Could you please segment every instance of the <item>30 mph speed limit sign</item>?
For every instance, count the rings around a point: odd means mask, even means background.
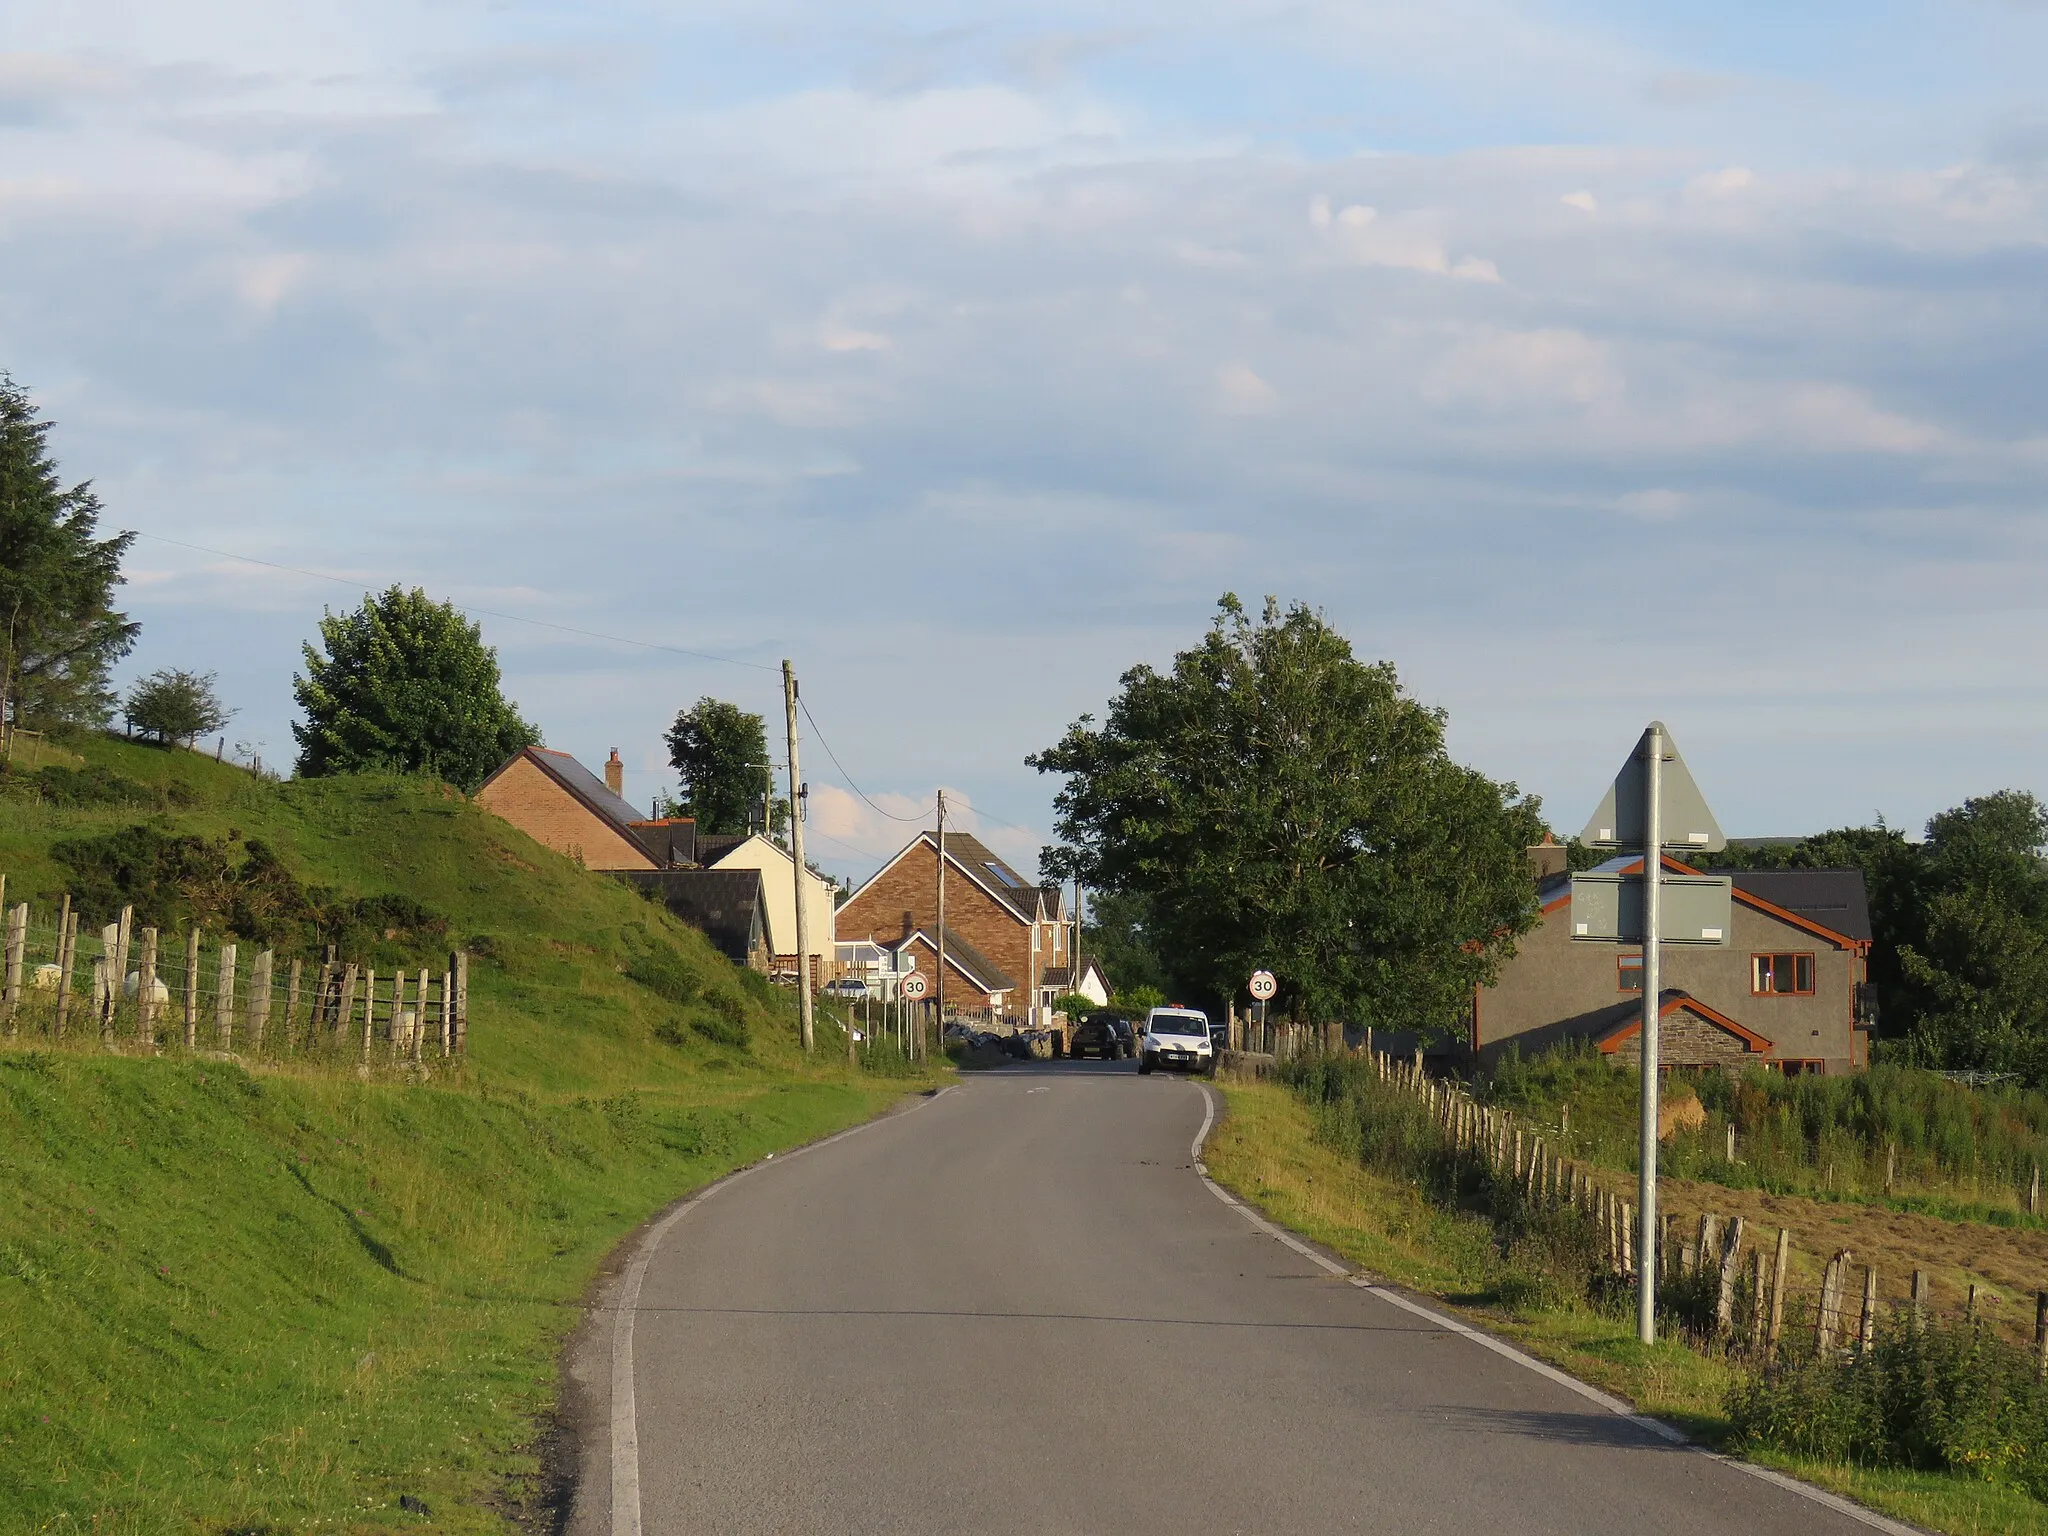
[[[899,992],[901,997],[907,1000],[918,1000],[927,996],[928,986],[927,978],[917,972],[911,972],[902,977],[899,982]]]
[[[1252,998],[1261,1002],[1269,1001],[1277,992],[1276,978],[1269,971],[1261,970],[1253,973],[1250,979],[1248,989]]]

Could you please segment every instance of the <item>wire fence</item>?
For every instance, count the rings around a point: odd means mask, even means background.
[[[136,925],[132,906],[104,925],[84,921],[67,894],[53,910],[4,905],[5,877],[0,875],[0,912],[4,912],[4,972],[0,972],[0,1041],[85,1045],[146,1054],[173,1051],[225,1053],[248,1060],[298,1060],[368,1068],[458,1061],[467,1052],[469,956],[461,950],[387,969],[342,957],[329,945],[318,959],[278,953],[194,927],[171,933]]]

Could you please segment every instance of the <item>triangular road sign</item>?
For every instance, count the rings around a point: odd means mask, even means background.
[[[1601,801],[1580,837],[1588,845],[1634,851],[1643,849],[1645,838],[1647,752],[1652,732],[1661,737],[1663,748],[1660,787],[1663,844],[1667,848],[1709,853],[1726,848],[1727,841],[1661,721],[1648,728]]]

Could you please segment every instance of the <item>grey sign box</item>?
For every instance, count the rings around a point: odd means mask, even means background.
[[[1645,932],[1642,876],[1588,871],[1571,876],[1570,931],[1573,940],[1641,943]],[[1661,941],[1668,944],[1717,945],[1729,943],[1732,928],[1732,880],[1727,877],[1666,875],[1662,876]]]
[[[1669,848],[1708,852],[1725,848],[1727,841],[1666,729],[1659,723],[1654,727],[1662,736],[1666,748],[1660,783],[1663,843]],[[1580,837],[1590,846],[1641,850],[1646,834],[1646,803],[1643,745],[1641,741],[1610,786]]]

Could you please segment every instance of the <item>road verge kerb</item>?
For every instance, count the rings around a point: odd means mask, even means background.
[[[1746,1475],[1768,1482],[1889,1536],[1930,1536],[1921,1528],[1899,1522],[1842,1497],[1770,1469],[1717,1453],[1697,1442],[1676,1427],[1636,1412],[1632,1406],[1466,1323],[1416,1301],[1362,1271],[1356,1271],[1318,1251],[1219,1185],[1210,1175],[1202,1152],[1216,1120],[1216,1096],[1206,1085],[1195,1084],[1203,1098],[1204,1116],[1190,1149],[1193,1166],[1205,1187],[1227,1206],[1237,1211],[1250,1225],[1327,1272],[1392,1305],[1532,1371],[1683,1450],[1712,1459]]]
[[[610,1536],[642,1536],[636,1406],[633,1367],[634,1321],[645,1273],[669,1231],[692,1211],[730,1185],[776,1163],[784,1164],[882,1124],[902,1118],[902,1114],[885,1114],[779,1155],[770,1152],[765,1158],[713,1181],[693,1196],[677,1204],[643,1234],[623,1275],[615,1307],[611,1354],[610,1442],[611,1446],[610,1508]],[[958,1085],[948,1084],[902,1113],[910,1113],[943,1097]]]

